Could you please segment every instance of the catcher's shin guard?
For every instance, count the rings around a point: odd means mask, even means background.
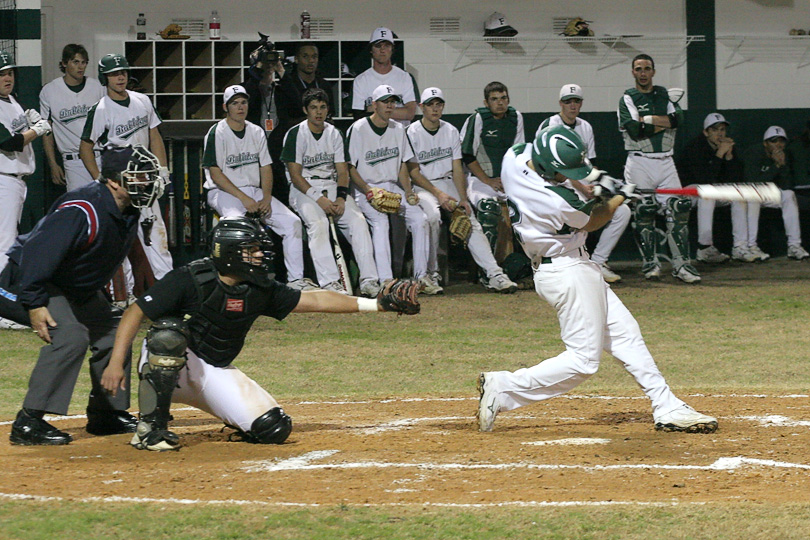
[[[475,206],[477,219],[480,224],[493,252],[494,252],[497,241],[498,233],[498,224],[501,218],[501,207],[499,202],[494,199],[481,199]]]
[[[671,261],[674,269],[678,269],[685,264],[690,263],[689,240],[688,222],[692,205],[690,199],[683,197],[673,197],[666,200],[666,218],[667,228],[666,232],[667,240],[671,255]]]
[[[658,264],[657,251],[657,242],[655,224],[658,208],[658,204],[654,197],[645,197],[635,205],[633,209],[634,219],[632,226],[635,234],[634,235],[642,257],[643,262],[642,271],[646,271]]]
[[[154,322],[147,333],[147,341],[148,361],[144,364],[140,374],[139,395],[140,419],[131,443],[135,448],[160,451],[177,449],[179,444],[178,436],[168,430],[172,394],[178,380],[180,370],[186,363],[187,331],[185,323],[177,318],[165,318]]]

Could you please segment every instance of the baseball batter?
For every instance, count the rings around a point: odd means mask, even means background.
[[[565,84],[560,91],[559,102],[561,112],[543,121],[538,129],[537,134],[546,127],[562,125],[576,132],[586,146],[586,157],[593,163],[596,157],[595,144],[592,126],[589,122],[579,117],[580,112],[584,99],[582,88],[576,84]],[[622,205],[617,208],[608,224],[603,228],[598,242],[591,256],[592,260],[598,264],[605,280],[609,283],[621,281],[621,276],[615,273],[607,264],[610,255],[630,222],[631,210],[627,205]],[[589,199],[592,195],[592,187],[582,184],[585,188],[585,193]]]
[[[64,75],[55,79],[43,87],[39,95],[41,116],[50,122],[53,128],[53,134],[43,137],[43,144],[53,183],[59,185],[67,185],[67,190],[71,191],[94,180],[80,158],[79,151],[81,138],[89,109],[105,96],[105,90],[97,79],[86,77],[85,73],[88,63],[88,54],[84,46],[77,44],[68,44],[63,49],[59,66]],[[59,164],[56,158],[57,149],[61,154],[64,170]],[[96,153],[96,164],[100,167],[100,161]]]
[[[35,110],[24,111],[12,94],[16,81],[16,66],[13,56],[4,50],[0,50],[0,206],[0,271],[4,268],[8,259],[6,252],[12,245],[17,235],[17,228],[21,217],[27,190],[24,178],[35,171],[35,158],[31,144],[37,137],[41,137],[50,132],[50,124]]]
[[[634,87],[626,90],[619,103],[618,114],[619,129],[624,139],[624,146],[628,153],[624,173],[627,182],[636,184],[640,189],[649,190],[660,188],[679,189],[681,185],[672,156],[677,128],[685,116],[676,101],[671,101],[667,88],[652,85],[655,69],[653,58],[645,54],[639,54],[633,59],[631,72],[636,82]],[[690,262],[688,222],[692,204],[688,198],[670,195],[656,195],[647,197],[634,206],[634,229],[643,260],[642,271],[646,279],[659,280],[661,275],[655,220],[658,213],[664,213],[667,223],[666,238],[669,249],[673,276],[687,283],[696,283],[701,281],[700,275]]]
[[[372,92],[374,113],[353,123],[348,132],[349,155],[351,160],[350,174],[355,186],[355,200],[370,225],[378,276],[381,282],[390,281],[393,277],[388,215],[375,209],[368,200],[373,188],[379,188],[401,196],[404,201],[398,212],[404,213],[406,225],[412,236],[414,279],[420,279],[426,275],[429,245],[427,219],[419,204],[418,196],[414,193],[405,163],[414,157],[404,127],[390,117],[400,99],[391,86],[381,85]]]
[[[107,89],[106,95],[95,105],[90,108],[81,137],[79,152],[85,167],[93,178],[100,177],[94,147],[121,147],[141,145],[149,149],[157,158],[160,164],[159,175],[164,186],[169,184],[169,174],[165,147],[158,128],[161,120],[152,103],[146,95],[127,89],[130,67],[125,57],[119,54],[108,54],[100,59],[98,65],[99,80]],[[156,199],[149,208],[143,209],[138,234],[155,278],[160,279],[174,267],[168,247],[167,233],[158,202]],[[133,282],[128,278],[128,290]]]
[[[426,214],[430,233],[428,272],[422,279],[426,292],[442,290],[438,282],[439,272],[437,254],[441,221],[441,209],[452,212],[459,204],[470,217],[472,229],[468,244],[471,255],[485,274],[482,283],[487,289],[495,292],[514,293],[518,286],[508,278],[496,262],[488,241],[467,200],[466,181],[462,168],[460,139],[458,129],[441,119],[445,104],[444,94],[440,88],[429,87],[420,96],[420,105],[423,115],[421,120],[410,125],[407,132],[416,160],[407,163],[419,200],[419,205]]]
[[[533,143],[517,145],[505,155],[501,178],[507,195],[515,210],[514,227],[527,255],[533,260],[535,291],[557,311],[565,351],[534,366],[513,372],[499,371],[482,373],[479,377],[480,396],[478,418],[480,431],[491,431],[497,414],[568,392],[597,372],[603,349],[617,358],[634,378],[652,402],[655,430],[711,433],[717,429],[717,419],[696,412],[673,394],[646,347],[637,322],[602,277],[599,266],[590,260],[584,246],[587,233],[599,229],[610,220],[617,207],[634,194],[632,183],[619,187],[612,178],[602,175],[600,186],[606,196],[585,201],[573,187],[571,180],[582,180],[599,175],[585,159],[585,147],[577,135],[568,128],[557,126],[543,129]]]
[[[123,314],[111,359],[102,377],[103,387],[114,396],[126,388],[125,365],[131,345],[145,316],[153,321],[145,340],[139,365],[140,381],[139,393],[140,419],[131,443],[135,448],[156,451],[179,449],[179,437],[168,429],[171,402],[185,403],[209,412],[237,431],[247,443],[282,444],[292,431],[292,420],[269,393],[232,364],[244,346],[245,338],[255,320],[262,315],[282,320],[290,313],[324,312],[337,313],[392,311],[409,314],[419,313],[415,282],[393,281],[376,299],[358,298],[323,290],[303,292],[286,287],[270,278],[272,243],[259,222],[243,217],[222,218],[212,231],[211,258],[195,261],[168,274]],[[283,365],[283,359],[273,359],[276,366]]]
[[[246,120],[249,96],[242,85],[233,85],[225,89],[223,107],[227,116],[212,127],[206,136],[204,148],[203,165],[207,179],[205,185],[208,204],[222,217],[242,216],[247,212],[260,214],[264,222],[281,237],[287,274],[288,286],[300,290],[312,290],[318,287],[304,276],[304,266],[301,219],[276,198],[272,197],[273,176],[271,167],[272,161],[268,149],[264,131],[258,126]]]
[[[339,281],[340,275],[330,247],[330,228],[327,216],[332,216],[336,225],[350,241],[360,274],[360,289],[362,296],[376,296],[380,288],[373,252],[373,245],[366,220],[349,192],[348,156],[343,135],[336,127],[326,122],[329,110],[328,97],[324,89],[314,88],[304,92],[302,99],[306,120],[291,128],[285,136],[281,159],[286,162],[288,179],[293,187],[290,191],[290,204],[306,225],[311,255],[319,283],[326,290],[344,291]]]

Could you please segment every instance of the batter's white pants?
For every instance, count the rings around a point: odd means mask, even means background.
[[[67,191],[72,191],[90,183],[95,180],[90,174],[77,154],[62,154],[63,158],[63,167],[66,183]],[[97,153],[96,158],[96,164],[101,171],[101,164],[99,155]],[[73,159],[68,160],[64,158],[66,155],[70,155]]]
[[[590,258],[598,264],[606,263],[628,225],[629,224],[632,212],[627,204],[623,204],[616,209],[612,218],[605,226],[602,231],[596,246]]]
[[[292,185],[289,199],[292,207],[298,214],[306,227],[309,246],[319,285],[322,287],[330,283],[338,281],[340,277],[330,242],[330,229],[328,219],[325,213],[315,201]],[[336,226],[350,242],[360,274],[360,283],[377,282],[379,279],[374,258],[374,250],[367,222],[354,200],[349,197],[345,203],[345,209],[342,216],[332,216]],[[334,201],[337,193],[337,183],[331,180],[307,179],[311,186],[321,191],[326,190],[329,199]]]
[[[404,216],[407,229],[411,232],[413,253],[414,271],[414,278],[419,279],[427,273],[427,265],[429,245],[427,219],[419,205],[411,205],[407,203],[403,189],[394,182],[386,181],[369,185],[382,189],[402,195],[402,202],[399,213]],[[371,234],[378,276],[381,281],[393,279],[391,249],[389,237],[389,221],[388,214],[375,210],[367,200],[365,194],[355,189],[355,201],[367,220],[371,228]]]
[[[301,219],[277,199],[273,198],[271,202],[271,214],[269,218],[265,218],[264,222],[277,234],[282,237],[282,242],[284,261],[288,276],[288,282],[304,278],[304,271],[302,233]],[[221,217],[245,216],[246,210],[239,199],[217,188],[208,190],[207,199],[209,205]],[[259,187],[247,186],[239,188],[242,192],[256,201],[260,201],[263,197],[262,191]]]
[[[143,229],[139,224],[138,231],[138,236],[144,248],[145,254],[149,262],[156,279],[160,279],[173,269],[173,262],[171,254],[169,251],[167,231],[160,208],[159,204],[156,200],[149,208],[141,209],[140,213],[142,222],[154,216],[155,219],[150,230],[150,245],[148,247],[144,241]]]
[[[584,249],[574,256],[562,256],[553,258],[551,263],[537,265],[534,277],[536,292],[557,310],[562,337],[566,350],[558,356],[546,360],[535,366],[511,372],[505,371],[493,372],[492,377],[502,411],[512,410],[525,405],[557,396],[570,391],[596,373],[604,349],[620,361],[649,398],[656,418],[684,404],[670,389],[647,348],[636,320],[603,279],[598,265],[589,260]]]
[[[275,399],[256,382],[232,365],[225,367],[215,367],[203,361],[191,350],[187,349],[187,364],[181,370],[177,385],[172,395],[172,402],[186,404],[202,410],[220,419],[227,424],[238,427],[246,432],[250,430],[253,421],[271,409],[279,406]],[[148,351],[144,339],[139,365],[139,373],[148,358]]]
[[[747,203],[747,245],[750,246],[756,245],[757,241],[759,223],[760,207],[761,204],[770,208],[781,208],[783,221],[786,232],[788,246],[801,246],[801,232],[798,205],[795,193],[791,190],[781,190],[781,203]]]
[[[420,200],[419,204],[427,218],[429,233],[429,249],[427,270],[430,274],[439,272],[437,254],[440,234],[441,220],[440,201],[429,192],[416,185],[414,189]],[[468,248],[476,264],[484,270],[488,278],[504,273],[502,269],[496,262],[487,239],[480,224],[473,213],[470,217],[472,232],[468,242]],[[459,201],[459,194],[453,181],[449,179],[439,179],[431,181],[437,188]]]
[[[473,206],[477,205],[480,200],[485,199],[494,199],[500,201],[507,201],[506,193],[497,191],[483,182],[470,172],[467,177],[467,191],[468,199]]]
[[[27,187],[22,177],[0,174],[0,211],[0,246],[0,271],[6,266],[8,259],[6,253],[12,246],[18,234],[18,225],[20,221],[27,192]]]

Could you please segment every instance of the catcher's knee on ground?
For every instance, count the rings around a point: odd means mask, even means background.
[[[475,206],[477,219],[480,224],[485,235],[490,244],[490,248],[494,250],[497,241],[498,233],[498,224],[501,218],[501,207],[499,202],[495,199],[481,199]]]
[[[634,206],[633,211],[634,220],[632,224],[636,241],[642,256],[644,266],[657,264],[657,247],[655,227],[655,222],[658,210],[658,204],[654,197],[649,196],[645,197]]]
[[[259,444],[282,444],[288,437],[292,430],[292,419],[279,407],[274,407],[253,421],[249,432],[242,432],[245,441],[250,443]]]

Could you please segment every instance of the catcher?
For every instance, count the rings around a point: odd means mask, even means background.
[[[177,450],[180,446],[178,436],[168,429],[171,402],[180,402],[199,408],[219,418],[247,443],[282,444],[292,431],[292,421],[271,395],[231,364],[243,347],[245,338],[254,321],[262,314],[281,320],[291,312],[319,312],[340,313],[390,311],[414,315],[421,309],[417,300],[418,284],[410,281],[393,280],[373,299],[351,297],[332,291],[300,291],[288,288],[271,278],[272,242],[259,222],[244,216],[221,219],[212,232],[210,258],[201,259],[170,272],[124,313],[117,333],[111,359],[101,378],[101,385],[113,396],[126,389],[125,365],[131,345],[145,316],[153,321],[148,331],[139,362],[140,385],[139,389],[140,417],[131,445],[138,449],[157,451]]]

